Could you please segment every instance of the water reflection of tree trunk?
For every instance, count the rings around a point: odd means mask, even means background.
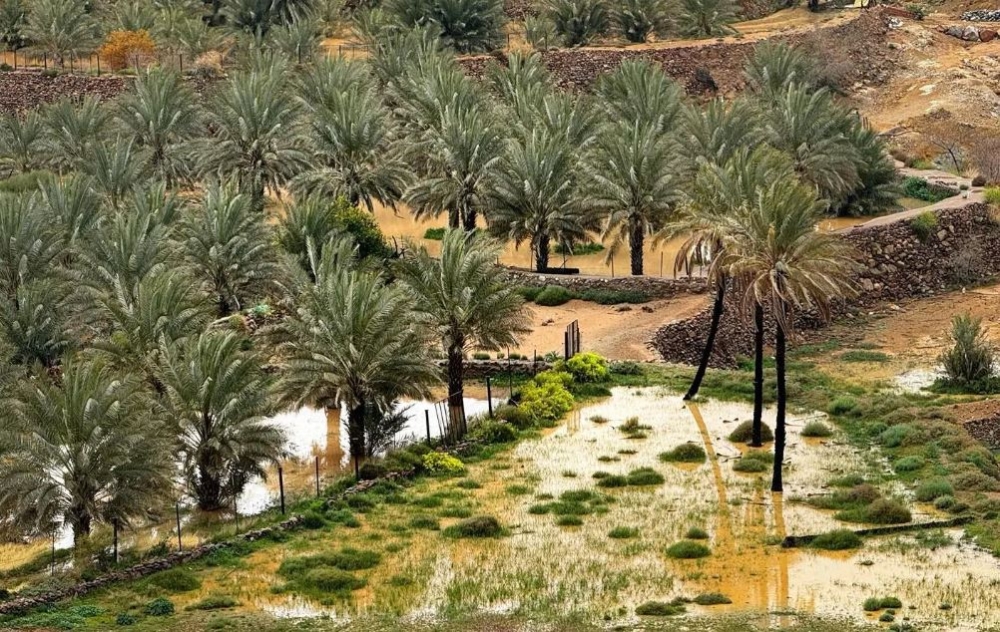
[[[567,421],[567,430],[571,435],[581,429],[581,414],[579,408],[576,408],[570,412]]]
[[[342,466],[344,455],[344,451],[341,442],[342,425],[341,412],[339,408],[326,408],[327,430],[326,448],[324,458],[325,461],[324,465],[327,470],[336,471],[340,470]]]
[[[686,405],[695,421],[701,434],[708,459],[713,471],[713,476],[718,498],[718,517],[716,531],[716,549],[718,554],[732,554],[734,550],[734,544],[731,526],[731,518],[726,487],[721,468],[711,437],[697,404],[689,401]]]
[[[777,601],[776,608],[782,612],[787,612],[789,605],[789,552],[783,549],[777,552],[778,563],[777,592],[776,590]],[[783,493],[772,493],[772,503],[776,534],[782,541],[787,535],[787,531],[783,513]],[[780,626],[784,627],[791,623],[790,617],[783,615],[780,619]]]

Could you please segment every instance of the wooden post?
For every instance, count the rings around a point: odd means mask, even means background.
[[[662,251],[660,254],[660,276],[662,279],[663,275],[664,254],[664,253]]]
[[[113,522],[113,559],[115,564],[117,565],[119,561],[119,528],[117,518]]]
[[[317,455],[315,458],[315,478],[316,494],[319,498],[321,494],[320,489],[320,469],[319,458]]]
[[[175,511],[177,531],[178,543],[178,550],[183,552],[182,541],[182,536],[180,516],[179,505],[178,501],[175,505]]]
[[[99,52],[96,56],[96,58],[97,76],[100,77],[101,75],[100,59]]]
[[[285,502],[285,495],[283,479],[283,469],[280,465],[278,468],[279,485],[280,505],[281,514],[285,515],[286,511]]]
[[[178,54],[179,70],[180,74],[183,74],[184,70],[183,65],[183,56],[182,54]]]
[[[490,376],[486,376],[486,384],[488,404],[489,417],[493,418],[494,415],[493,410],[491,380]]]
[[[46,72],[47,70],[47,53],[43,52],[43,68]]]
[[[51,569],[50,574],[54,575],[55,571],[56,561],[55,557],[56,555],[56,532],[53,528],[52,538],[51,543],[52,543],[51,550]]]
[[[425,409],[425,418],[426,436],[426,440],[429,447],[432,442],[431,438],[430,423],[429,413],[429,409]]]
[[[507,353],[508,366],[509,390],[509,400],[511,400],[513,395],[513,389],[512,385],[513,379],[512,367],[511,362],[511,354],[508,346]]]
[[[614,260],[613,256],[610,260],[611,272],[611,277],[613,278],[615,277],[614,268]]]

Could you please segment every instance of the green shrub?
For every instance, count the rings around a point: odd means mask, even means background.
[[[561,306],[574,298],[573,294],[567,289],[561,286],[549,285],[544,288],[535,298],[535,303],[542,306]]]
[[[52,180],[56,177],[51,171],[39,170],[16,175],[0,181],[0,192],[9,193],[24,193],[36,191],[41,184]]]
[[[682,540],[672,545],[666,549],[666,556],[676,559],[695,559],[709,556],[712,553],[708,547],[698,542],[687,540]]]
[[[559,517],[556,521],[557,526],[580,526],[583,524],[583,520],[577,515],[564,515]]]
[[[506,492],[507,494],[516,496],[521,495],[527,495],[532,493],[532,488],[526,485],[518,484],[511,484],[506,487]]]
[[[445,529],[443,533],[446,537],[455,538],[495,538],[503,535],[503,530],[498,520],[492,516],[476,516],[462,521]]]
[[[309,530],[322,529],[326,524],[326,520],[324,516],[315,510],[308,510],[302,514],[302,518],[299,524],[303,528]]]
[[[440,528],[439,522],[436,518],[429,516],[414,516],[408,523],[409,527],[416,529],[427,530],[439,530]]]
[[[174,568],[158,573],[150,578],[150,583],[160,588],[173,592],[185,592],[197,589],[201,587],[201,582],[191,571],[183,568]]]
[[[442,42],[459,53],[489,52],[502,47],[504,40],[503,30],[505,19],[502,0],[386,0],[381,6],[406,29],[433,25],[440,34]]]
[[[524,430],[529,428],[535,423],[529,412],[517,406],[511,406],[505,405],[499,407],[495,412],[496,419],[504,421],[508,424],[519,430]]]
[[[566,368],[576,381],[581,382],[600,382],[606,380],[609,376],[608,364],[606,360],[598,354],[591,352],[583,352],[575,355],[566,362]]]
[[[839,357],[840,361],[855,363],[883,363],[888,362],[889,356],[885,353],[877,351],[865,350],[851,350],[843,352]]]
[[[1000,187],[994,186],[986,188],[983,192],[985,202],[992,205],[1000,205]]]
[[[974,318],[967,313],[953,317],[951,334],[952,346],[944,352],[940,358],[951,384],[961,386],[975,386],[989,380],[994,374],[993,366],[994,356],[993,348],[987,338],[980,319]]]
[[[902,189],[903,196],[917,199],[932,203],[935,203],[956,195],[959,192],[949,187],[929,183],[927,180],[917,177],[909,177],[903,180]]]
[[[830,479],[827,484],[832,487],[855,487],[864,484],[865,480],[863,476],[859,474],[848,474]]]
[[[117,626],[128,626],[135,625],[138,621],[136,617],[128,613],[121,613],[117,615],[115,622]]]
[[[836,519],[845,521],[884,525],[895,524],[904,524],[912,521],[912,514],[907,508],[897,501],[884,498],[878,498],[866,506],[841,511],[834,515]]]
[[[372,214],[353,206],[343,198],[339,198],[333,211],[333,225],[340,231],[348,234],[353,238],[358,250],[358,255],[362,258],[374,257],[380,259],[384,259],[393,255],[393,250],[389,247],[385,237]]]
[[[485,421],[477,425],[471,430],[469,434],[472,439],[478,440],[486,444],[502,444],[514,442],[518,437],[518,430],[509,424],[492,421]]]
[[[241,604],[233,597],[226,595],[211,595],[203,599],[188,606],[186,610],[217,610],[237,607]]]
[[[639,536],[639,529],[631,527],[618,526],[614,528],[608,533],[608,537],[614,539],[631,539]]]
[[[880,599],[876,597],[871,597],[866,599],[863,603],[862,607],[865,612],[873,612],[877,611],[881,608],[880,603]]]
[[[852,397],[848,395],[843,395],[834,399],[827,408],[827,412],[832,415],[847,415],[856,411],[858,405],[856,400]]]
[[[726,596],[720,593],[704,593],[696,596],[693,600],[695,604],[703,606],[721,605],[732,604],[732,600]]]
[[[949,479],[955,489],[963,491],[988,492],[993,492],[1000,491],[1000,481],[977,470],[971,470],[952,475]]]
[[[635,610],[636,615],[641,616],[671,616],[684,613],[686,608],[681,604],[652,601],[637,606]]]
[[[609,475],[598,479],[597,486],[604,488],[619,488],[628,486],[628,480],[625,476],[617,475]]]
[[[685,534],[685,538],[689,540],[705,540],[709,539],[709,535],[707,531],[699,527],[690,527]]]
[[[893,462],[893,469],[897,472],[912,472],[920,470],[926,465],[926,461],[922,457],[914,455],[900,458]]]
[[[485,361],[491,359],[491,355],[486,352],[476,352],[472,354],[473,360]]]
[[[465,467],[461,460],[451,455],[441,452],[429,452],[423,456],[422,460],[424,469],[429,472],[436,473],[456,473],[465,471]]]
[[[659,459],[664,462],[702,463],[706,461],[707,457],[705,450],[699,445],[692,443],[685,443],[677,446],[670,450],[659,455]]]
[[[635,290],[617,290],[595,289],[588,289],[580,292],[578,298],[585,301],[592,302],[603,305],[640,304],[646,303],[651,300],[648,294]]]
[[[930,211],[926,211],[910,219],[910,226],[914,232],[921,241],[927,241],[936,231],[938,224],[938,220],[937,215]]]
[[[818,438],[823,437],[830,437],[834,432],[825,424],[816,420],[814,420],[807,423],[801,432],[801,436],[806,437],[814,437]]]
[[[535,286],[519,286],[515,289],[517,293],[522,296],[526,302],[534,302],[538,295],[542,292],[543,288]]]
[[[647,467],[633,470],[627,474],[627,481],[630,486],[646,486],[659,485],[664,483],[665,479],[659,472]]]
[[[769,463],[758,459],[749,459],[744,457],[737,460],[733,463],[733,470],[737,472],[746,473],[759,473],[767,471],[769,468]]]
[[[860,548],[863,543],[862,539],[852,531],[845,529],[841,529],[819,534],[810,544],[811,547],[825,550],[846,550]]]
[[[934,502],[934,507],[939,510],[943,511],[947,511],[952,509],[956,503],[956,499],[952,496],[948,495],[938,497]]]
[[[890,597],[884,597],[880,599],[880,607],[884,609],[901,609],[903,605],[900,599],[891,595]]]
[[[299,580],[302,586],[325,592],[338,593],[348,592],[362,588],[367,584],[366,580],[357,577],[348,572],[335,568],[327,568],[315,568],[306,572]]]
[[[890,448],[896,448],[902,446],[915,432],[914,427],[907,424],[902,424],[889,427],[878,436],[878,441],[883,447]]]
[[[879,617],[879,622],[886,623],[892,623],[895,619],[895,615],[890,612],[883,612]]]
[[[444,227],[427,228],[424,234],[424,239],[429,240],[442,241],[447,229]]]
[[[738,443],[750,443],[752,440],[753,423],[749,420],[739,424],[728,437],[731,442]],[[766,443],[774,440],[773,432],[767,424],[761,423],[761,429],[762,441]]]
[[[643,374],[643,368],[639,363],[632,361],[616,361],[611,363],[609,369],[612,374],[628,376],[638,376]]]
[[[572,376],[566,373],[561,373],[550,371],[545,371],[537,375],[534,379],[523,386],[521,390],[521,400],[520,407],[523,412],[537,423],[545,424],[556,421],[572,409],[574,402],[573,396],[566,388],[572,381]]]
[[[170,600],[163,597],[158,597],[147,603],[144,609],[145,614],[151,616],[166,616],[174,614],[175,610],[174,604]]]
[[[583,255],[594,254],[605,250],[604,244],[596,242],[585,242],[587,243],[573,244],[569,249],[560,243],[553,248],[553,252],[557,254],[578,255]]]
[[[925,502],[933,502],[938,498],[944,496],[954,496],[954,489],[951,483],[944,479],[938,478],[936,479],[930,479],[923,482],[918,486],[915,492],[915,496],[918,501]]]

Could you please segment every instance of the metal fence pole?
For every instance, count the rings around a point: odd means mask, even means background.
[[[283,478],[283,469],[280,465],[278,468],[279,485],[280,503],[280,510],[282,515],[285,515],[286,511],[285,500],[285,494]]]
[[[175,504],[175,510],[176,522],[178,538],[178,550],[183,552],[182,541],[182,536],[180,516],[179,506],[179,502]]]
[[[486,376],[486,384],[488,404],[489,417],[493,418],[494,415],[492,397],[491,380],[490,376]]]
[[[317,455],[315,458],[315,480],[316,494],[319,498],[321,494],[320,489],[320,469],[319,458]]]
[[[426,409],[425,412],[426,440],[428,445],[431,445],[432,441],[431,439],[430,422],[429,413],[429,409]]]

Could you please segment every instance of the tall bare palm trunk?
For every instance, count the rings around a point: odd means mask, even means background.
[[[787,392],[786,394],[786,386],[785,365],[786,361],[786,336],[783,326],[779,323],[776,329],[776,349],[775,353],[777,384],[777,406],[775,428],[775,437],[773,475],[771,488],[772,492],[783,492],[782,467],[786,441],[786,428],[785,424]]]
[[[631,274],[635,276],[642,276],[644,273],[644,227],[641,221],[634,220],[630,222],[630,244],[631,266]]]
[[[764,366],[763,348],[764,344],[764,315],[763,308],[760,304],[756,304],[754,310],[755,340],[754,385],[754,398],[751,446],[758,447],[763,445],[762,429]]]
[[[467,431],[464,403],[464,391],[463,368],[464,355],[462,347],[458,345],[452,345],[448,351],[448,380],[449,432],[451,440],[459,440],[464,437]]]
[[[717,286],[710,327],[699,366],[691,385],[684,397],[685,401],[693,399],[697,394],[704,379],[714,346],[715,339],[724,310],[727,280],[722,279]]]
[[[550,239],[548,235],[543,235],[538,238],[535,249],[536,267],[536,271],[541,272],[545,272],[549,266],[549,259]]]
[[[353,461],[355,474],[356,479],[360,474],[360,464],[365,455],[365,417],[367,410],[366,402],[363,401],[349,411],[348,426],[349,443],[350,453]]]

